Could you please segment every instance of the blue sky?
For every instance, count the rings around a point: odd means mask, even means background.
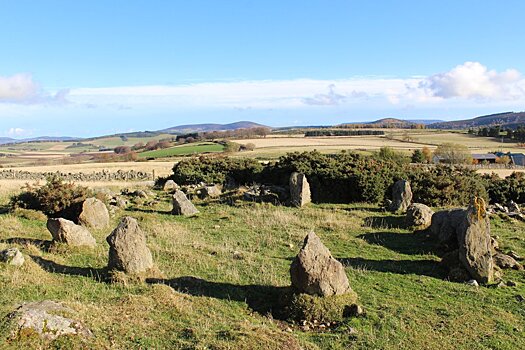
[[[174,1],[57,1],[0,1],[0,135],[16,137],[43,135],[87,136],[135,130],[153,130],[180,124],[250,120],[273,126],[327,124],[391,117],[426,119],[457,119],[510,110],[525,111],[525,52],[524,1],[287,1]]]

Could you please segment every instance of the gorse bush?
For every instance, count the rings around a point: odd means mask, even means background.
[[[35,187],[27,185],[22,193],[11,197],[10,204],[13,210],[19,208],[37,210],[42,212],[50,217],[64,217],[72,220],[80,210],[82,202],[93,194],[88,188],[65,182],[59,176],[55,176],[48,179],[46,184],[40,187]]]
[[[251,184],[264,167],[257,160],[244,158],[238,159],[223,157],[218,158],[204,157],[198,158],[191,158],[182,160],[174,166],[171,178],[177,183],[182,185],[187,184],[196,184],[201,182],[222,184],[229,177],[237,183],[242,184]]]
[[[404,158],[389,157],[390,152],[383,152],[382,156],[366,156],[355,153],[322,154],[314,152],[290,153],[269,164],[263,165],[252,159],[214,158],[203,157],[184,160],[174,166],[174,174],[170,177],[182,185],[202,182],[213,183],[223,183],[230,178],[238,184],[260,183],[284,186],[288,184],[290,174],[295,171],[305,174],[311,186],[312,200],[316,202],[340,203],[359,202],[382,203],[385,199],[390,198],[393,184],[400,179],[406,179],[410,181],[413,193],[413,201],[433,206],[462,206],[468,204],[472,196],[476,195],[492,202],[505,202],[513,200],[519,203],[525,203],[525,176],[517,174],[505,179],[498,179],[479,175],[473,170],[464,167],[443,165],[422,167],[417,167],[406,164]]]

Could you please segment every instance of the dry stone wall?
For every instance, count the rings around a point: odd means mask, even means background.
[[[59,176],[67,181],[87,181],[85,182],[94,181],[146,181],[153,180],[153,173],[133,170],[126,171],[120,170],[112,172],[106,170],[104,171],[87,173],[81,172],[76,173],[68,172],[70,173],[56,172],[35,172],[8,169],[0,171],[0,179],[29,180],[45,180],[51,176]]]

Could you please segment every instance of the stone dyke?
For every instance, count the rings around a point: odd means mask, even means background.
[[[131,170],[127,171],[120,170],[112,172],[107,170],[96,172],[92,172],[88,173],[84,172],[70,172],[66,173],[57,171],[58,172],[35,172],[10,169],[3,170],[0,170],[0,179],[27,180],[45,180],[52,176],[59,176],[66,181],[87,181],[85,182],[96,181],[148,181],[153,180],[153,172],[148,172]]]

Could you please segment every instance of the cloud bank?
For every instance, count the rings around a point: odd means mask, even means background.
[[[0,76],[0,103],[23,104],[61,103],[67,102],[66,97],[70,90],[61,90],[54,94],[51,94],[43,90],[39,84],[35,82],[30,74],[21,73],[6,77]]]

